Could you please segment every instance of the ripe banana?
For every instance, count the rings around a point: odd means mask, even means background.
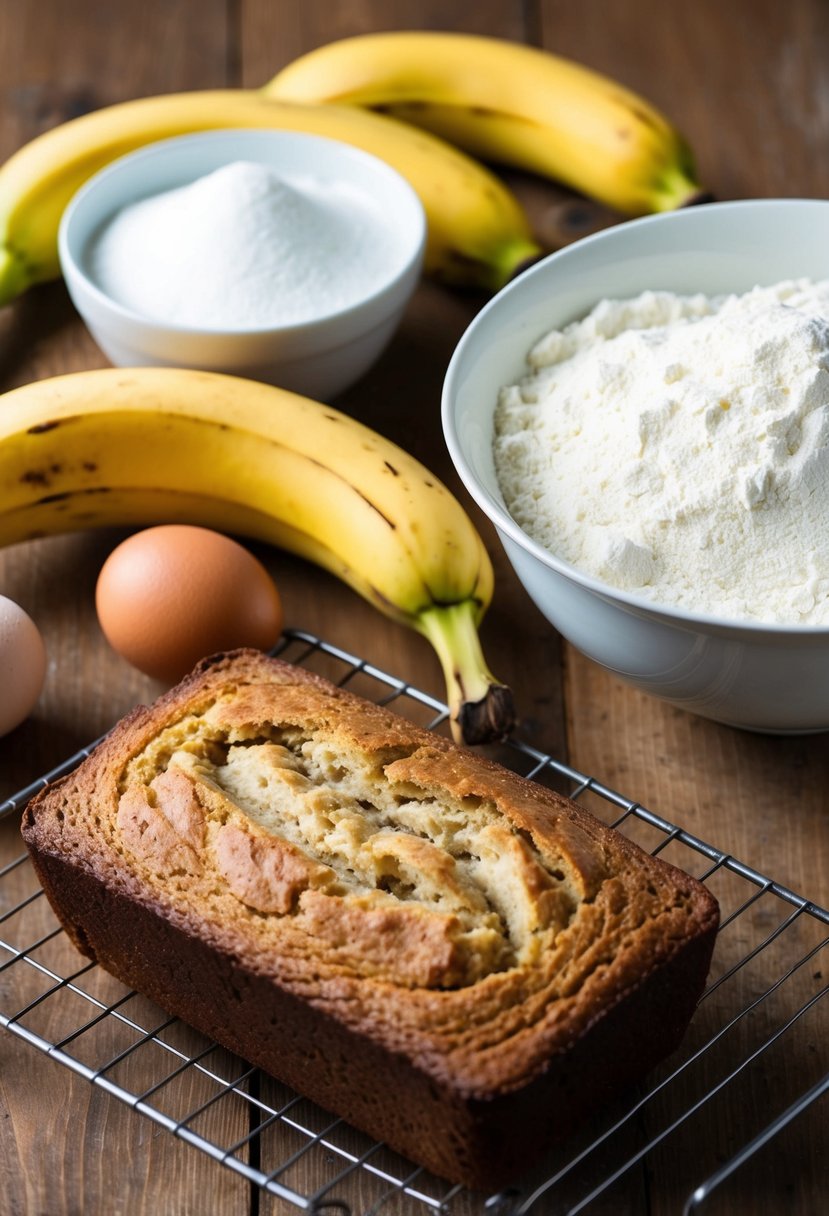
[[[643,99],[609,79],[574,62],[531,47],[481,36],[432,32],[393,32],[353,37],[326,45],[289,64],[262,91],[270,97],[301,102],[332,102],[378,109],[435,133],[480,157],[547,175],[628,215],[667,210],[693,201],[699,194],[690,149],[668,120]]]
[[[60,276],[56,237],[61,216],[72,195],[91,175],[117,157],[152,141],[205,129],[267,127],[318,134],[353,145],[381,158],[404,175],[422,199],[429,227],[424,269],[435,277],[454,284],[497,290],[525,263],[540,254],[518,200],[497,178],[469,157],[439,139],[390,118],[345,107],[318,107],[278,101],[252,91],[226,90],[159,96],[121,103],[87,114],[50,130],[23,147],[0,168],[0,306],[35,283]]]
[[[182,369],[94,369],[35,382],[0,396],[0,545],[63,531],[106,525],[192,522],[268,541],[315,562],[342,579],[384,613],[422,633],[435,647],[446,677],[453,733],[468,743],[506,735],[513,722],[510,692],[488,672],[476,629],[492,595],[493,575],[488,553],[468,516],[453,495],[414,458],[364,425],[327,406],[271,386],[234,377]]]

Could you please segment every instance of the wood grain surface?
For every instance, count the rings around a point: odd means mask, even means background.
[[[703,181],[718,198],[828,195],[829,184],[829,6],[822,0],[697,0],[693,5],[655,0],[523,0],[339,0],[126,0],[118,5],[97,0],[0,0],[0,157],[62,120],[124,98],[185,89],[261,84],[299,53],[335,38],[381,28],[461,29],[525,41],[574,57],[641,92],[675,119],[695,148]],[[826,736],[765,739],[698,719],[636,693],[562,643],[519,586],[488,524],[471,508],[497,566],[497,593],[482,634],[490,665],[516,692],[524,738],[825,906],[829,901],[829,747]],[[258,1189],[8,1033],[0,1032],[0,1216],[243,1216],[296,1210]],[[47,685],[32,718],[0,742],[0,800],[102,732],[132,705],[161,691],[109,652],[96,623],[92,594],[101,562],[123,533],[114,531],[40,540],[0,552],[0,591],[26,607],[44,632],[49,654]],[[671,1139],[588,1212],[679,1213],[691,1189],[827,1068],[828,1011],[821,1006],[798,1022],[741,1089]],[[335,403],[411,450],[463,496],[440,435],[439,404],[443,376],[455,344],[485,299],[423,283],[379,365]],[[290,625],[310,631],[439,696],[443,690],[436,661],[423,640],[384,619],[330,576],[263,546],[252,547],[278,578]],[[700,1211],[765,1216],[820,1213],[826,1207],[829,1109],[824,1098],[713,1195]],[[55,374],[107,364],[75,313],[61,283],[38,288],[0,313],[0,390]],[[508,173],[542,240],[560,243],[618,219],[550,183]],[[214,1074],[228,1081],[236,1064],[228,1058],[171,1092],[171,1118],[211,1099]],[[787,961],[782,937],[740,981],[751,1000]],[[739,1026],[699,1082],[711,1085],[758,1031]],[[377,1202],[376,1183],[362,1175],[332,1193],[363,1212]],[[243,1101],[222,1105],[222,1143],[245,1138],[248,1115]],[[0,868],[20,853],[18,823],[0,820]],[[59,1038],[61,1014],[46,1000],[40,1014],[41,1034]],[[293,1182],[305,1193],[322,1183],[302,1157]],[[11,932],[27,933],[47,916],[41,900]],[[425,1213],[426,1207],[398,1196],[376,1211]],[[114,1053],[130,1031],[121,1023],[106,1026]],[[814,949],[816,934],[800,921],[798,949]],[[16,870],[5,885],[24,897],[27,879]],[[451,1213],[481,1211],[471,1199],[456,1198]],[[532,1209],[540,1213],[563,1210],[548,1198]],[[779,908],[768,916],[770,934],[784,913]],[[7,988],[0,970],[0,1010]],[[738,920],[730,949],[740,947]],[[142,1071],[131,1055],[123,1066]]]

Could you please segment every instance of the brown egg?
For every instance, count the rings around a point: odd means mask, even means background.
[[[96,607],[101,628],[112,647],[140,671],[171,684],[190,671],[199,659],[216,652],[246,645],[266,650],[276,643],[283,625],[283,613],[277,588],[263,565],[241,545],[212,530],[187,525],[165,525],[142,530],[121,543],[110,555],[100,571],[96,589]]]

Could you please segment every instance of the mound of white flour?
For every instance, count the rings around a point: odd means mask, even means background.
[[[667,292],[648,292],[633,300],[602,301],[585,319],[546,336],[529,353],[530,374],[521,384],[502,389],[496,414],[494,448],[497,475],[509,512],[532,537],[562,559],[613,585],[662,603],[721,616],[782,623],[829,625],[829,283],[801,280],[727,297],[679,297]]]

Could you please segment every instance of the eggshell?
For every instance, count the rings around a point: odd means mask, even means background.
[[[13,601],[0,595],[0,736],[7,734],[22,722],[31,712],[41,692],[45,678],[47,663],[46,649],[39,630],[27,613]]]
[[[111,646],[137,669],[164,682],[174,682],[191,670],[197,661],[210,654],[244,645],[268,650],[278,640],[283,624],[281,600],[275,584],[263,565],[244,547],[216,531],[188,525],[164,525],[137,532],[112,551],[100,571],[96,589],[96,606],[100,625]]]

